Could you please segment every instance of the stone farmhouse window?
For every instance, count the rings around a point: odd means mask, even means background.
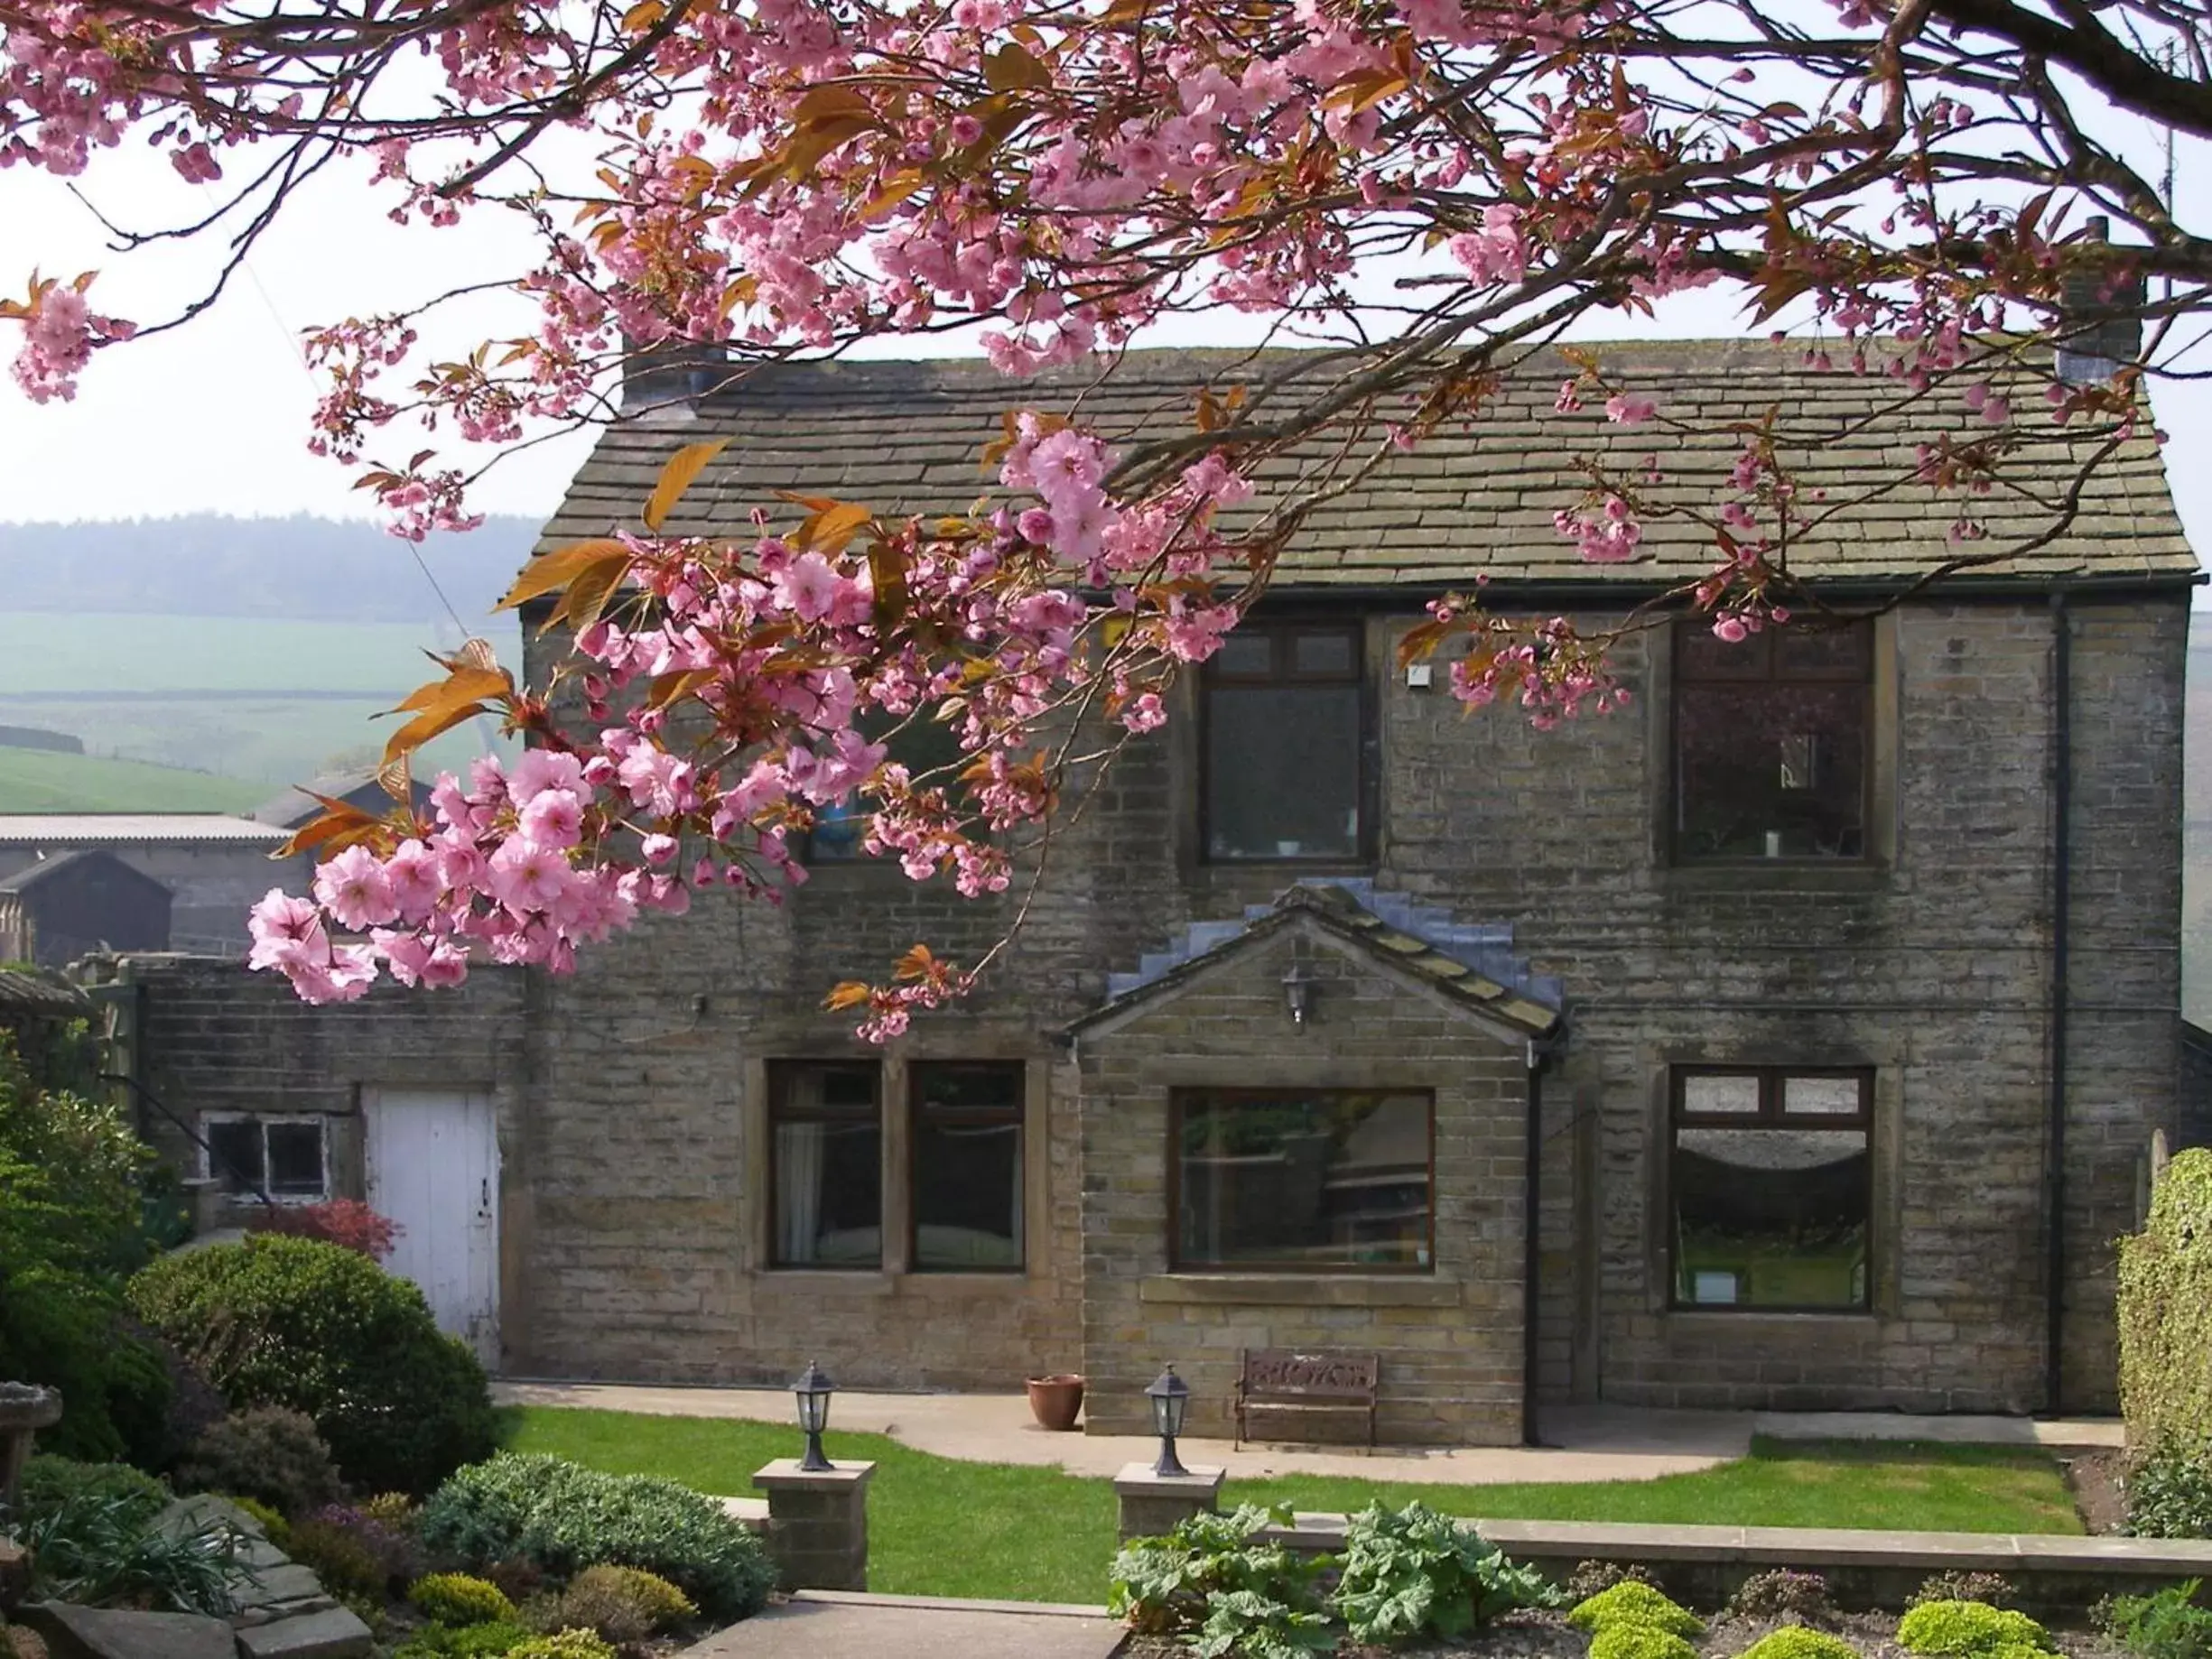
[[[1863,1069],[1729,1068],[1677,1067],[1672,1073],[1668,1178],[1674,1306],[1706,1310],[1853,1311],[1870,1306],[1872,1073]]]
[[[1678,624],[1673,649],[1673,851],[1677,860],[1865,857],[1867,852],[1873,664],[1872,623],[1863,619],[1834,626],[1808,619],[1761,630],[1733,644],[1720,640],[1705,620]]]
[[[775,1267],[875,1270],[885,1266],[886,1139],[897,1163],[888,1179],[905,1182],[910,1197],[909,1267],[919,1272],[1018,1272],[1025,1266],[1024,1137],[1027,1070],[1020,1061],[911,1061],[906,1066],[906,1135],[886,1136],[884,1069],[875,1061],[778,1061],[768,1065],[770,1263]]]
[[[203,1155],[204,1173],[220,1183],[225,1193],[252,1198],[264,1191],[275,1199],[316,1201],[327,1198],[329,1190],[324,1124],[316,1117],[279,1118],[238,1115],[211,1115],[201,1119],[201,1133],[208,1145]]]
[[[1170,1191],[1173,1266],[1179,1271],[1324,1271],[1427,1272],[1434,1265],[1434,1098],[1425,1092],[1212,1089],[1175,1091],[1171,1098]]]
[[[860,731],[870,742],[888,739],[888,761],[904,765],[913,778],[931,777],[962,759],[962,752],[953,727],[933,719],[927,707],[912,718],[888,717],[878,712],[860,721]],[[843,802],[818,807],[813,826],[805,837],[801,859],[804,864],[843,863],[867,859],[864,844],[873,814],[871,803],[855,795]]]
[[[1023,1265],[1023,1128],[1025,1068],[1018,1062],[915,1061],[911,1063],[913,1265],[920,1271],[1019,1270]]]
[[[1368,844],[1367,714],[1359,626],[1352,624],[1246,622],[1227,637],[1201,676],[1201,847],[1207,861],[1352,861],[1362,857]]]
[[[873,1062],[778,1061],[768,1068],[771,1137],[772,1260],[775,1266],[874,1268],[882,1261],[882,1127],[878,1067]]]

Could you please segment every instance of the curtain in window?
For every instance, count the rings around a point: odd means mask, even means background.
[[[775,1163],[777,1189],[776,1200],[779,1235],[776,1259],[795,1265],[816,1261],[827,1125],[817,1122],[783,1123],[776,1127]]]

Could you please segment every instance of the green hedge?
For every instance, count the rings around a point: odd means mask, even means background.
[[[2198,1459],[2212,1450],[2212,1149],[2185,1149],[2172,1159],[2154,1191],[2144,1229],[2121,1240],[2117,1300],[2121,1395],[2131,1449]]]
[[[140,1316],[201,1367],[234,1406],[278,1405],[303,1413],[314,1422],[345,1478],[362,1491],[426,1493],[455,1469],[485,1457],[494,1449],[495,1423],[483,1369],[466,1346],[439,1332],[419,1289],[351,1249],[305,1238],[256,1233],[241,1241],[168,1256],[140,1272],[129,1284],[130,1301]]]

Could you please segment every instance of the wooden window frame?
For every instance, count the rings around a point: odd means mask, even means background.
[[[886,1245],[883,1214],[887,1205],[880,1169],[886,1135],[884,1068],[881,1060],[793,1057],[768,1060],[766,1064],[766,1135],[763,1148],[767,1195],[767,1268],[780,1272],[823,1272],[847,1274],[880,1274],[885,1270]],[[872,1077],[872,1109],[878,1139],[878,1255],[874,1263],[788,1262],[777,1254],[782,1233],[778,1172],[776,1150],[776,1130],[780,1124],[812,1122],[850,1124],[860,1120],[861,1114],[850,1109],[807,1108],[791,1109],[787,1103],[788,1080],[798,1070],[832,1068],[867,1070]]]
[[[203,1144],[200,1150],[200,1163],[203,1178],[223,1180],[213,1155],[211,1128],[218,1124],[248,1123],[256,1127],[261,1142],[261,1174],[258,1188],[249,1187],[235,1193],[226,1189],[225,1198],[259,1202],[264,1196],[280,1205],[308,1206],[330,1201],[334,1194],[331,1175],[332,1136],[328,1118],[322,1115],[293,1113],[265,1114],[245,1111],[209,1111],[201,1114],[198,1124]],[[315,1193],[280,1192],[274,1188],[266,1131],[272,1126],[315,1127],[320,1141],[321,1178],[319,1190]]]
[[[1872,617],[1861,617],[1849,624],[1859,645],[1859,661],[1850,671],[1780,672],[1774,658],[1774,628],[1760,635],[1769,656],[1767,670],[1759,675],[1698,674],[1686,671],[1685,636],[1696,630],[1710,630],[1709,618],[1677,619],[1668,645],[1669,665],[1667,713],[1667,799],[1665,837],[1668,863],[1678,867],[1797,866],[1825,868],[1845,867],[1874,863],[1875,818],[1878,804],[1877,681],[1881,653]],[[1850,856],[1786,854],[1775,858],[1743,854],[1698,855],[1684,849],[1682,830],[1681,691],[1687,686],[1733,686],[1789,684],[1854,685],[1861,687],[1863,706],[1860,806],[1860,852]],[[1796,622],[1780,627],[1808,626]]]
[[[1166,1150],[1167,1255],[1170,1272],[1193,1274],[1261,1274],[1432,1276],[1436,1274],[1436,1097],[1434,1089],[1335,1087],[1290,1088],[1192,1086],[1170,1089]],[[1182,1142],[1187,1105],[1193,1100],[1278,1099],[1295,1094],[1320,1096],[1359,1095],[1417,1098],[1426,1103],[1427,1125],[1426,1262],[1410,1264],[1328,1262],[1187,1262],[1182,1254]]]
[[[1852,1317],[1868,1314],[1873,1307],[1878,1201],[1873,1189],[1875,1172],[1875,1069],[1870,1066],[1828,1066],[1804,1064],[1733,1065],[1678,1064],[1669,1069],[1662,1209],[1667,1218],[1665,1263],[1668,1309],[1672,1312],[1736,1316],[1784,1314]],[[1689,1302],[1680,1299],[1680,1265],[1672,1193],[1678,1131],[1684,1128],[1857,1132],[1864,1135],[1869,1161],[1864,1287],[1858,1303],[1804,1305]],[[1859,1106],[1855,1113],[1784,1113],[1785,1081],[1793,1079],[1854,1079],[1859,1085]],[[1759,1082],[1759,1106],[1756,1113],[1695,1112],[1686,1106],[1687,1082],[1697,1077],[1754,1077]]]
[[[1027,1117],[1028,1069],[1026,1061],[933,1057],[909,1059],[906,1063],[908,1124],[905,1150],[905,1181],[908,1196],[906,1271],[919,1274],[978,1274],[1019,1276],[1027,1273],[1027,1181],[1030,1153]],[[920,1251],[920,1161],[915,1153],[923,1119],[922,1075],[933,1068],[990,1068],[1008,1072],[1013,1080],[1012,1104],[1007,1108],[968,1108],[934,1113],[929,1120],[933,1125],[960,1126],[1002,1126],[1010,1123],[1018,1131],[1018,1159],[1017,1178],[1025,1200],[1016,1242],[1019,1254],[1017,1262],[1005,1265],[925,1266]]]
[[[1250,619],[1239,624],[1230,639],[1266,636],[1270,641],[1270,663],[1266,673],[1233,673],[1222,669],[1220,654],[1203,665],[1198,677],[1196,852],[1199,864],[1232,867],[1253,866],[1366,866],[1375,862],[1379,803],[1377,702],[1367,672],[1366,630],[1362,620],[1336,621],[1317,617]],[[1360,820],[1355,848],[1349,853],[1222,857],[1212,852],[1213,693],[1216,688],[1263,688],[1284,686],[1341,686],[1352,688],[1357,700],[1355,806]],[[1351,665],[1346,671],[1299,672],[1295,670],[1295,640],[1301,635],[1338,636],[1351,643]]]

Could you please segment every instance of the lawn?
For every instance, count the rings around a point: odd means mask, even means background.
[[[1300,1509],[1348,1511],[1377,1500],[1395,1506],[1417,1498],[1439,1510],[1470,1515],[1684,1524],[1794,1525],[2075,1534],[2081,1528],[2055,1462],[2031,1449],[1852,1442],[1758,1442],[1749,1458],[1701,1472],[1639,1482],[1467,1486],[1401,1485],[1305,1477],[1230,1482],[1227,1501],[1287,1502]],[[962,1463],[914,1450],[882,1436],[831,1433],[826,1439],[832,1458],[878,1461],[870,1498],[869,1589],[884,1592],[1086,1602],[1102,1602],[1116,1528],[1111,1483],[1032,1467]],[[511,1449],[553,1453],[603,1470],[665,1475],[711,1494],[749,1495],[751,1472],[772,1458],[795,1455],[796,1432],[783,1425],[551,1408],[517,1408],[506,1413]]]

